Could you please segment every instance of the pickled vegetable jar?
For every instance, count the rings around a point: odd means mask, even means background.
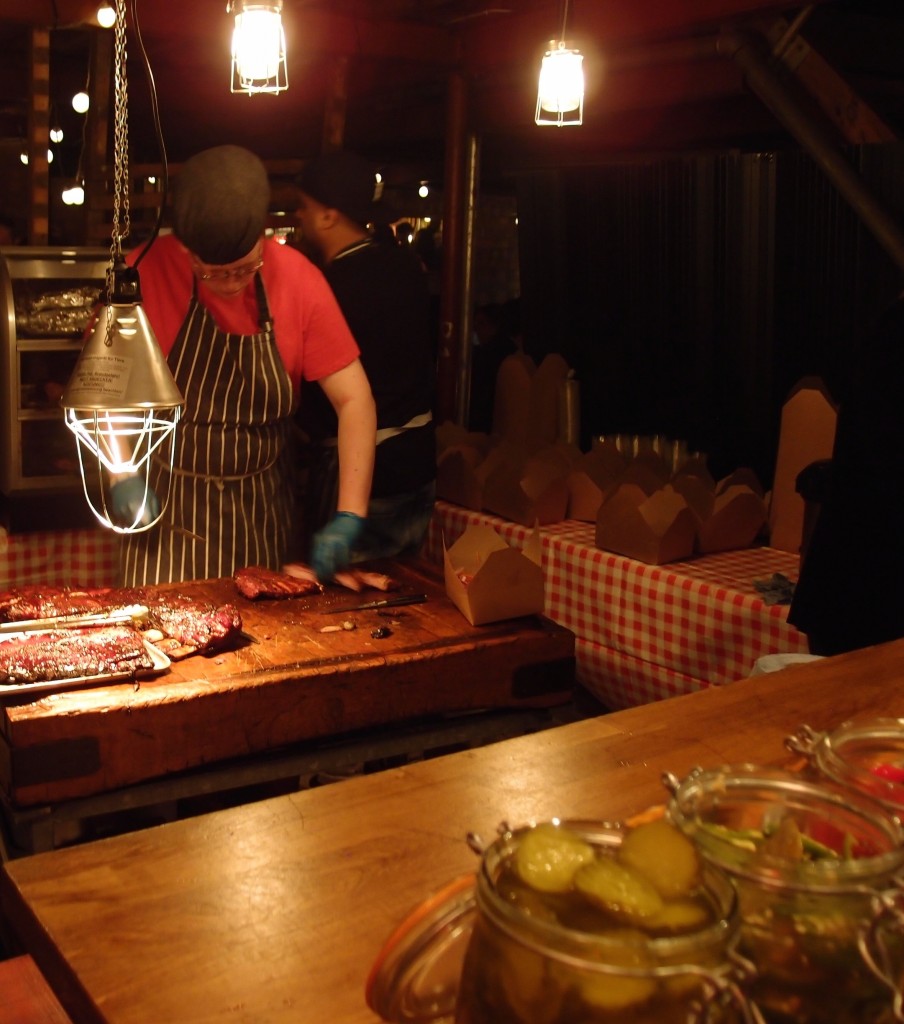
[[[740,930],[734,886],[723,873],[705,862],[680,830],[660,819],[632,830],[585,822],[548,822],[512,831],[508,829],[484,852],[468,907],[459,889],[443,906],[430,901],[410,919],[411,927],[397,930],[379,959],[368,985],[368,1002],[384,1019],[394,1021],[454,1021],[458,1024],[638,1024],[737,1024],[753,1020],[740,986],[746,966],[733,950]],[[449,998],[448,976],[456,924],[450,910],[456,900],[469,920],[455,998]]]
[[[736,884],[742,921],[740,950],[753,962],[757,973],[750,989],[754,1000],[770,1024],[881,1024],[901,1019],[898,986],[904,959],[900,892],[893,877],[904,867],[904,835],[897,819],[868,797],[807,780],[791,773],[749,766],[695,772],[682,782],[668,780],[673,793],[667,814],[697,846],[705,860],[727,872]]]
[[[872,718],[859,721],[850,721],[829,732],[817,732],[805,725],[785,741],[790,749],[807,757],[814,775],[870,795],[896,814],[904,814],[904,720],[893,718]]]

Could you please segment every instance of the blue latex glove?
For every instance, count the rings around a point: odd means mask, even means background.
[[[354,545],[363,534],[365,519],[353,513],[340,511],[336,513],[328,523],[313,536],[311,551],[310,564],[320,582],[330,582],[336,573],[349,565]]]
[[[114,514],[121,523],[130,525],[150,525],[160,514],[160,502],[153,489],[147,488],[144,478],[136,475],[128,477],[113,484],[110,490],[111,501]],[[136,522],[143,502],[144,508]]]

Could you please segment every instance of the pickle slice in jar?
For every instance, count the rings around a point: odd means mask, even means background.
[[[571,886],[575,873],[583,866],[593,862],[595,855],[593,848],[576,834],[565,828],[548,823],[543,823],[525,833],[519,843],[514,856],[514,868],[521,880],[537,891],[549,893],[565,893]]]
[[[712,919],[712,915],[704,904],[696,900],[684,898],[671,901],[664,903],[660,912],[646,921],[645,926],[648,930],[673,934],[687,933],[701,928]]]
[[[567,971],[570,976],[561,980],[576,983],[576,991],[582,1002],[592,1011],[618,1012],[646,1002],[655,994],[658,985],[652,973],[643,973],[653,966],[641,946],[646,940],[642,932],[624,929],[610,934],[616,945],[606,951],[606,960],[611,970],[598,972],[587,969],[570,971],[563,965],[556,964],[556,970],[563,974]],[[620,973],[619,968],[638,971],[638,974]]]
[[[700,861],[694,843],[672,824],[663,818],[639,826],[626,834],[618,852],[618,860],[636,871],[649,881],[664,899],[674,899],[686,896],[698,886],[700,875]]]
[[[619,921],[642,926],[662,911],[663,900],[656,888],[645,878],[630,867],[617,862],[614,858],[604,856],[580,868],[574,875],[574,886],[587,900],[603,909]]]

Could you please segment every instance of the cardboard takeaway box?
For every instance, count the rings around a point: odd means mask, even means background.
[[[505,619],[542,613],[544,608],[544,580],[541,561],[539,532],[535,529],[521,550],[512,547],[490,526],[475,526],[467,529],[451,548],[444,548],[444,571],[446,591],[451,600],[472,625],[480,625]]]
[[[617,487],[600,507],[597,515],[595,541],[597,547],[650,564],[658,565],[687,558],[693,553],[696,533],[696,519],[683,496],[668,485],[648,493],[637,483],[626,483]]]
[[[749,547],[766,523],[766,504],[758,481],[751,470],[741,469],[716,483],[702,462],[693,462],[664,485],[658,486],[656,476],[639,474],[632,479],[626,474],[602,505],[597,515],[596,546],[651,564],[658,565],[691,557],[695,553],[704,554]]]

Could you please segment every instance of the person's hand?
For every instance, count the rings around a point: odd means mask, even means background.
[[[313,536],[310,563],[320,582],[330,582],[336,573],[349,565],[353,548],[363,532],[365,519],[353,513],[340,511],[336,513],[328,523]]]
[[[134,475],[118,481],[111,486],[110,493],[113,511],[118,520],[129,525],[149,525],[159,517],[161,511],[159,499],[153,489],[147,486],[143,477]]]

